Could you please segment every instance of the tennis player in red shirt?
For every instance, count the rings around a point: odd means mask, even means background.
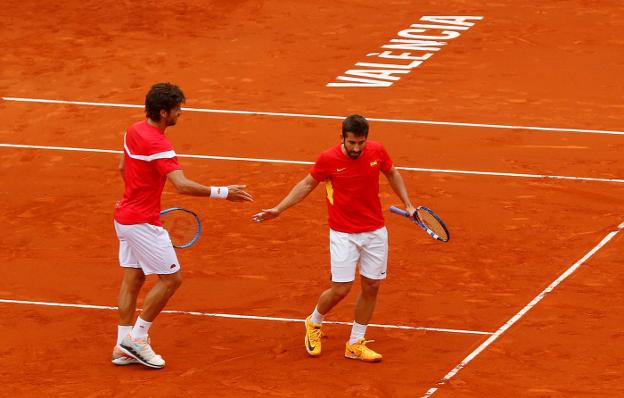
[[[383,356],[366,346],[365,332],[372,315],[381,281],[387,277],[388,238],[379,197],[379,172],[385,175],[394,191],[412,215],[415,210],[409,199],[404,181],[381,143],[367,140],[369,127],[366,119],[359,115],[352,115],[343,120],[341,143],[321,153],[308,175],[296,185],[284,199],[275,207],[263,210],[252,217],[253,221],[260,222],[277,217],[287,209],[303,200],[319,183],[324,182],[326,187],[330,234],[331,286],[321,294],[313,313],[306,320],[305,348],[310,356],[321,355],[321,328],[325,315],[349,293],[355,279],[356,267],[358,263],[361,280],[361,291],[355,306],[355,317],[350,338],[345,347],[345,357],[370,362],[378,362]]]
[[[164,359],[152,350],[148,336],[148,332],[152,323],[182,282],[180,265],[168,234],[160,222],[161,196],[167,178],[179,192],[187,195],[206,196],[234,201],[252,201],[251,195],[244,191],[245,185],[232,185],[224,187],[212,187],[199,184],[186,178],[179,164],[171,143],[164,134],[167,127],[175,125],[181,113],[181,106],[185,100],[183,92],[175,85],[168,83],[159,83],[152,86],[147,95],[145,103],[146,120],[138,122],[129,127],[124,137],[124,153],[119,167],[125,184],[124,198],[115,205],[114,224],[119,241],[119,261],[125,272],[119,294],[119,319],[117,343],[113,349],[112,362],[117,365],[140,363],[152,368],[162,368],[165,364]],[[158,275],[158,281],[146,295],[140,315],[134,320],[137,298],[146,276],[152,274]]]

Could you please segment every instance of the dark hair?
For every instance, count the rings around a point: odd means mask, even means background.
[[[160,111],[163,110],[170,111],[185,102],[185,98],[184,94],[178,86],[170,83],[157,83],[152,86],[146,96],[145,103],[145,110],[147,117],[156,122],[161,120]]]
[[[368,135],[369,126],[367,121],[364,117],[360,115],[355,114],[349,116],[343,121],[342,128],[342,134],[343,138],[346,138],[347,133],[350,132],[355,136],[360,137],[367,137]]]

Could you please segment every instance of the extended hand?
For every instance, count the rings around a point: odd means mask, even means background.
[[[264,209],[260,212],[252,216],[252,220],[256,222],[260,222],[272,219],[277,217],[280,215],[280,211],[275,208],[270,208],[272,209]]]
[[[228,189],[228,195],[226,199],[229,201],[237,202],[246,201],[253,201],[253,197],[245,191],[246,185],[231,185],[227,187]]]
[[[409,213],[412,218],[414,217],[416,210],[416,208],[411,205],[408,205],[406,209]]]

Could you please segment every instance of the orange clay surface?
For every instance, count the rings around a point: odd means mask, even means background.
[[[211,2],[173,0],[164,4],[102,0],[43,4],[29,0],[1,9],[0,96],[141,104],[150,85],[158,81],[175,81],[187,93],[187,107],[339,115],[358,113],[372,117],[616,130],[622,130],[624,6],[618,1],[511,1],[437,1],[335,2],[233,1]],[[207,396],[236,397],[420,397],[484,341],[487,335],[371,328],[366,335],[385,360],[378,364],[364,364],[342,358],[349,326],[326,324],[322,357],[311,359],[303,348],[303,323],[161,314],[150,331],[154,348],[167,359],[166,369],[156,371],[140,366],[116,367],[109,362],[116,334],[116,312],[109,310],[0,302],[0,396],[135,397]],[[449,225],[453,239],[447,244],[436,243],[405,220],[387,214],[390,243],[389,278],[383,283],[373,323],[494,332],[624,220],[624,184],[402,171],[414,202],[434,208]],[[206,227],[197,245],[179,253],[185,281],[166,309],[302,319],[312,310],[329,277],[326,212],[322,187],[278,219],[259,225],[249,221],[252,214],[279,201],[308,171],[310,166],[179,158],[189,178],[211,185],[246,183],[257,201],[244,204],[181,196],[167,185],[162,206],[184,206],[198,211]],[[116,154],[0,147],[1,300],[115,306],[120,278],[111,212],[123,189]],[[437,397],[624,397],[624,279],[621,267],[624,237],[618,235],[433,395]],[[398,166],[610,178],[623,178],[623,136],[372,122],[370,138],[383,142]],[[324,149],[338,142],[340,120],[188,112],[167,132],[178,153],[311,161]],[[143,116],[140,109],[11,102],[0,100],[0,143],[121,150],[122,130]],[[332,88],[324,86],[424,15],[477,15],[485,18],[389,88]],[[328,320],[351,321],[356,290],[328,316]],[[399,202],[383,177],[380,199],[385,207]]]

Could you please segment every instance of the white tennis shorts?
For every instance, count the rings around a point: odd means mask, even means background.
[[[119,241],[119,262],[122,267],[142,269],[144,275],[157,274],[172,274],[180,270],[180,265],[168,233],[164,228],[145,223],[141,224],[123,225],[114,221],[115,228]]]
[[[386,226],[374,231],[361,233],[348,233],[338,232],[330,229],[331,280],[334,282],[352,282],[355,278],[356,267],[359,261],[360,267],[360,274],[367,278],[377,280],[386,279],[388,251],[388,235]]]

